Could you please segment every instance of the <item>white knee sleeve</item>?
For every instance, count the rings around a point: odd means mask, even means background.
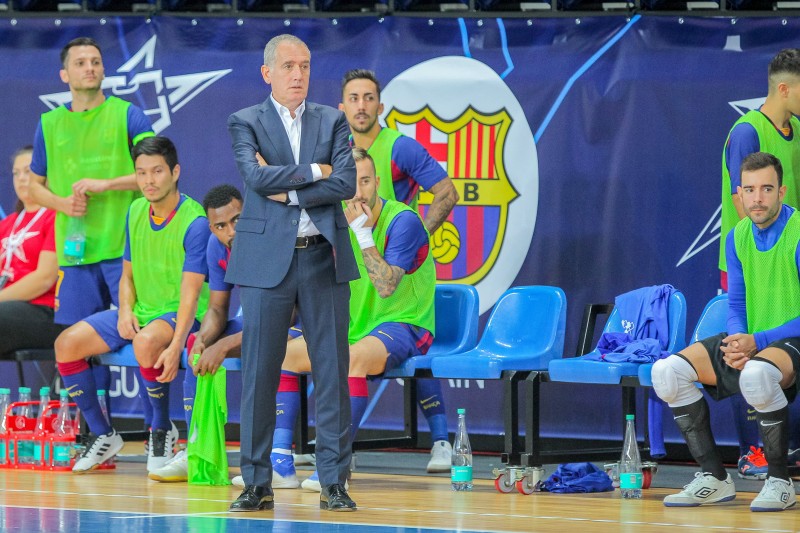
[[[773,365],[764,361],[756,360],[749,360],[740,374],[739,383],[742,394],[746,401],[758,412],[770,412],[778,410],[789,404],[780,386],[782,375],[779,369]]]
[[[680,407],[692,404],[702,398],[702,394],[694,382],[698,380],[698,375],[692,366],[683,357],[672,355],[666,358],[656,361],[652,369],[651,377],[656,394],[671,407]]]

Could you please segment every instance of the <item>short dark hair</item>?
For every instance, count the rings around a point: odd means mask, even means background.
[[[740,173],[755,171],[770,167],[773,167],[778,177],[778,186],[781,187],[783,183],[783,172],[782,165],[779,159],[772,154],[765,152],[756,152],[748,155],[742,162],[740,169]]]
[[[242,196],[239,190],[235,187],[229,184],[222,184],[214,187],[207,192],[202,203],[204,211],[208,213],[209,209],[215,209],[223,207],[229,204],[235,199],[242,202]]]
[[[92,46],[96,48],[100,53],[102,58],[102,51],[98,43],[94,39],[87,37],[79,37],[72,40],[63,47],[61,51],[60,56],[61,62],[64,67],[66,67],[66,62],[69,51],[72,47],[85,46]]]
[[[346,72],[342,80],[341,90],[343,96],[345,87],[350,81],[361,79],[369,80],[375,84],[378,98],[380,101],[381,86],[374,72],[367,69],[354,69]]]
[[[177,151],[173,143],[169,138],[162,136],[146,137],[138,142],[133,148],[131,152],[134,164],[139,156],[144,155],[162,155],[171,172],[173,171],[178,162]]]

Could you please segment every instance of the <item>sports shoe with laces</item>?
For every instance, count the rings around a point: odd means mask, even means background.
[[[452,461],[452,447],[448,441],[445,440],[435,441],[430,453],[431,457],[427,465],[427,472],[431,473],[450,472]]]
[[[114,457],[122,448],[124,444],[121,436],[113,430],[110,434],[96,436],[90,441],[82,455],[76,462],[72,469],[73,473],[83,473],[97,468],[103,463]]]
[[[751,503],[750,510],[756,512],[783,511],[795,505],[797,501],[794,485],[790,480],[785,480],[774,477],[768,477],[765,482],[761,491]]]
[[[750,451],[739,459],[738,464],[738,476],[743,479],[757,479],[761,480],[767,478],[768,465],[762,449],[751,446]]]
[[[318,472],[315,470],[312,475],[301,483],[301,487],[306,490],[318,492],[321,492],[321,485],[319,481]],[[345,490],[349,490],[349,484],[346,480],[345,485]]]
[[[666,496],[663,502],[665,506],[686,507],[691,507],[715,503],[719,503],[733,500],[736,496],[735,486],[729,473],[725,480],[721,481],[715,478],[711,473],[697,472],[693,481],[685,486],[681,492]]]
[[[186,450],[180,450],[174,457],[166,462],[163,467],[157,469],[149,472],[148,477],[153,480],[163,482],[184,482],[188,480],[188,455]]]
[[[147,469],[149,473],[162,468],[168,461],[174,457],[174,449],[177,444],[179,434],[175,424],[171,423],[171,430],[158,429],[152,430],[150,434],[149,447],[149,451],[147,463]]]

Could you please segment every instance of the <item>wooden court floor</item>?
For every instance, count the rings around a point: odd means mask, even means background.
[[[660,500],[672,489],[648,489],[641,501],[622,501],[616,493],[577,495],[498,493],[490,480],[478,480],[472,493],[453,493],[445,477],[407,476],[355,473],[349,491],[360,507],[356,513],[334,513],[318,510],[318,494],[297,489],[276,491],[275,511],[241,514],[226,513],[228,505],[240,492],[234,487],[208,487],[158,483],[146,479],[144,464],[119,462],[117,470],[80,475],[0,469],[0,531],[80,533],[110,531],[116,533],[147,531],[175,533],[261,531],[286,532],[361,532],[365,533],[422,531],[583,532],[627,531],[639,533],[659,532],[752,531],[786,533],[800,531],[800,511],[795,509],[779,513],[750,513],[748,504],[755,494],[742,492],[735,501],[715,507],[684,509],[666,509]]]

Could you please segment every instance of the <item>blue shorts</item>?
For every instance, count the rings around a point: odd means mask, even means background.
[[[232,318],[227,322],[226,327],[220,337],[226,337],[243,331],[243,319],[241,315]]]
[[[289,328],[288,334],[289,338],[294,339],[299,337],[303,335],[303,328],[301,320],[298,315],[297,321],[294,325]]]
[[[96,313],[84,319],[98,334],[109,347],[111,351],[116,351],[132,342],[130,340],[122,338],[119,334],[118,327],[118,310],[114,309]],[[177,312],[169,312],[154,319],[151,323],[156,320],[162,320],[169,324],[174,329],[176,322]],[[191,329],[190,333],[196,332],[199,328],[199,322],[195,320]]]
[[[122,258],[118,258],[88,265],[66,266],[60,266],[56,291],[54,323],[65,325],[72,325],[96,313],[107,310],[113,305],[118,306],[118,295],[119,283],[122,272]]]
[[[411,357],[426,354],[433,341],[433,335],[426,329],[408,324],[392,322],[393,323],[384,323],[373,329],[368,335],[379,339],[384,345],[389,353],[384,371],[392,370],[402,364]]]

